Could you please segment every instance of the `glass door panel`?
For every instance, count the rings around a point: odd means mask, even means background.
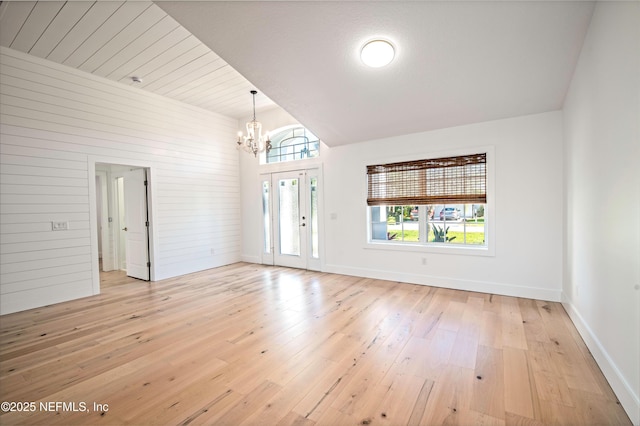
[[[268,180],[262,180],[262,196],[263,218],[263,254],[271,254],[271,233],[270,194],[270,175]]]
[[[300,227],[302,226],[300,220],[300,183],[298,178],[278,179],[279,217],[280,245],[279,255],[287,255],[300,256],[301,252],[300,247]]]
[[[311,250],[311,257],[315,259],[319,259],[319,233],[318,224],[319,226],[318,217],[318,179],[315,175],[309,178],[310,202],[310,224]]]

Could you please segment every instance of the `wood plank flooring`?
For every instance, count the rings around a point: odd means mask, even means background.
[[[29,411],[0,413],[0,424],[94,424],[341,425],[480,425],[625,425],[631,423],[560,304],[339,275],[241,263],[153,283],[129,279],[121,273],[102,274],[102,295],[0,317],[0,400],[21,403]]]

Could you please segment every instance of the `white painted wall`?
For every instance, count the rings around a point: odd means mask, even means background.
[[[562,118],[561,111],[535,115],[397,137],[331,148],[323,147],[320,158],[324,173],[324,209],[321,214],[324,221],[324,263],[326,271],[447,287],[560,301],[562,270]],[[415,251],[374,250],[366,248],[366,165],[383,163],[399,159],[416,159],[430,157],[454,150],[492,146],[495,154],[495,256],[454,255]],[[243,222],[243,258],[250,261],[260,254],[259,202],[258,169],[265,169],[252,159],[242,159],[243,187],[243,211],[247,218]],[[427,266],[422,265],[421,257],[427,257]],[[330,220],[333,213],[338,218]]]
[[[552,113],[516,118],[390,138],[353,145],[332,148],[324,158],[325,186],[325,238],[327,270],[336,272],[447,287],[559,301],[561,282],[561,255],[562,241],[561,218],[562,192],[561,183],[561,113]],[[366,219],[366,165],[400,160],[436,157],[443,153],[492,146],[494,150],[494,185],[495,211],[489,212],[494,229],[494,256],[479,256],[413,251],[375,250],[364,248],[367,236]],[[427,265],[422,265],[422,257],[427,258]],[[338,219],[330,220],[333,213]]]
[[[96,162],[149,166],[151,170],[155,263],[152,267],[157,280],[240,261],[240,194],[238,153],[232,144],[237,130],[236,120],[193,107],[6,48],[0,48],[1,96],[0,137],[0,221],[0,314],[8,313],[95,294],[100,288],[95,285],[97,265],[97,226],[92,215],[91,194]],[[51,231],[51,221],[69,221],[69,231]]]
[[[640,424],[640,112],[640,2],[598,2],[592,20],[564,107],[566,204],[563,297],[564,305],[634,424]]]

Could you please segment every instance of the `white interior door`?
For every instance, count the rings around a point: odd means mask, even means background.
[[[146,169],[136,169],[124,173],[124,183],[123,187],[124,191],[125,218],[124,223],[120,225],[126,233],[126,270],[128,276],[148,281],[150,278],[150,273],[148,235],[148,220],[147,203],[146,180]]]
[[[309,169],[261,175],[261,182],[263,213],[263,244],[262,263],[306,269],[320,270],[319,239],[319,178],[318,169]]]
[[[126,247],[127,233],[125,213],[124,182],[124,177],[120,176],[115,179],[116,210],[117,214],[117,225],[116,232],[117,230],[116,247],[116,259],[117,269],[126,271]]]

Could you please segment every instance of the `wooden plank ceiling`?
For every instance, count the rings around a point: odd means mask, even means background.
[[[239,73],[151,1],[2,1],[0,5],[0,45],[88,72],[127,85],[132,85],[145,90],[234,118],[243,119],[251,114],[251,96],[248,92],[255,87]],[[256,110],[264,110],[274,106],[272,101],[260,93],[256,98]],[[142,78],[141,84],[131,81],[134,76]]]

